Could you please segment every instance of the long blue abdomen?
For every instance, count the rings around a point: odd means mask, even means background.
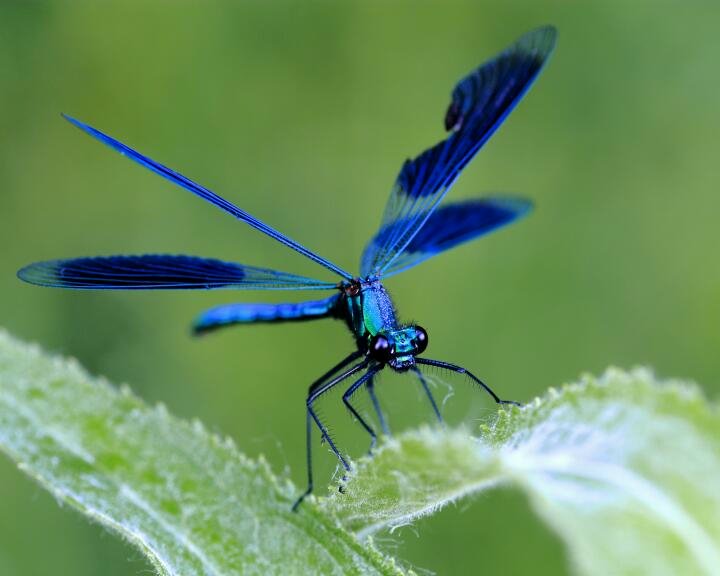
[[[341,295],[336,294],[329,298],[318,300],[289,303],[272,304],[268,303],[239,303],[219,306],[206,311],[195,322],[193,328],[196,333],[200,333],[224,326],[243,323],[302,321],[322,318],[335,315],[337,302]]]

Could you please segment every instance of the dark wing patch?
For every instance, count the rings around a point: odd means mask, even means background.
[[[383,273],[383,277],[391,276],[416,265],[433,256],[498,229],[526,215],[532,208],[531,202],[522,198],[506,197],[489,197],[448,204],[440,207],[429,217],[425,224],[406,246],[404,250]],[[379,232],[367,248],[372,250],[372,245],[385,243],[385,235],[394,233],[391,227]]]
[[[149,290],[158,289],[217,289],[221,288],[278,290],[293,289],[334,289],[338,285],[274,270],[254,267],[219,260],[180,255],[148,254],[150,255],[94,257],[47,261],[32,264],[18,271],[18,276],[24,281],[41,286],[80,289],[130,290],[137,289]]]
[[[425,223],[450,188],[461,171],[505,119],[532,84],[553,50],[557,33],[553,27],[543,27],[527,33],[507,49],[460,81],[453,91],[451,103],[445,115],[445,127],[452,131],[449,137],[411,160],[405,162],[397,178],[383,216],[381,230],[386,230],[380,243],[372,242],[364,252],[361,263],[361,272],[363,276],[388,270]]]

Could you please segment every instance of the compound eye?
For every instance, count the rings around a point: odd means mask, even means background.
[[[377,360],[383,363],[387,363],[394,355],[394,351],[388,339],[383,334],[377,334],[370,340],[370,355]]]
[[[416,354],[420,354],[426,350],[428,343],[428,335],[426,330],[419,326],[415,326],[416,335],[414,340],[416,348]]]

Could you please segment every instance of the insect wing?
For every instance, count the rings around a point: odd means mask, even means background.
[[[404,250],[383,273],[383,277],[391,276],[414,266],[433,256],[498,229],[526,215],[532,208],[531,202],[522,198],[506,197],[488,197],[443,205],[433,212],[424,225],[406,246]],[[386,229],[382,229],[370,243],[367,250],[373,250],[373,244],[382,244],[385,240],[385,235],[393,233],[393,225]]]
[[[390,268],[428,219],[463,169],[521,99],[542,69],[554,47],[557,31],[552,27],[544,27],[528,32],[507,49],[460,81],[452,93],[452,100],[445,117],[445,127],[452,132],[449,137],[411,160],[406,161],[393,187],[381,224],[382,242],[370,242],[361,259],[361,275],[381,273]]]
[[[219,260],[180,255],[147,254],[149,255],[94,257],[47,261],[32,264],[18,271],[18,276],[24,281],[41,286],[80,289],[128,290],[180,289],[217,289],[221,288],[275,290],[322,289],[336,289],[337,285],[270,269],[253,267]]]
[[[269,236],[346,279],[352,279],[352,275],[298,243],[209,190],[177,172],[143,155],[115,139],[84,123],[67,115],[63,115],[69,122],[106,145],[139,164],[207,201]]]

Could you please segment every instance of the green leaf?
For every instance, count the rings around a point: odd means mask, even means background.
[[[48,357],[33,346],[22,344],[0,331],[0,446],[21,468],[62,501],[123,536],[146,555],[161,575],[376,574],[401,574],[401,570],[369,544],[362,544],[308,501],[297,515],[289,511],[298,490],[289,483],[279,483],[264,461],[251,461],[239,453],[230,441],[208,434],[199,423],[189,424],[170,416],[163,407],[149,408],[125,389],[118,391],[104,381],[89,377],[74,361]]]
[[[503,410],[494,424],[483,427],[480,440],[463,431],[421,430],[405,434],[384,444],[371,459],[362,459],[344,487],[346,494],[326,499],[324,507],[363,536],[385,527],[399,526],[461,497],[500,483],[515,484],[527,493],[534,509],[565,542],[577,572],[589,575],[651,574],[656,575],[720,574],[720,417],[717,408],[709,405],[695,386],[676,382],[657,383],[647,369],[627,373],[612,369],[599,379],[587,377],[581,382],[547,394],[526,407]]]
[[[386,441],[372,458],[359,460],[340,494],[335,490],[317,506],[312,498],[297,515],[288,510],[298,489],[273,477],[265,461],[252,461],[239,454],[231,442],[207,433],[199,423],[189,424],[175,419],[162,408],[148,408],[125,389],[118,391],[102,380],[90,378],[75,362],[49,357],[0,333],[0,448],[59,499],[122,535],[146,554],[160,575],[292,574],[401,574],[395,561],[380,554],[369,541],[359,541],[379,529],[400,526],[460,498],[504,482],[525,490],[533,508],[565,542],[575,569],[581,574],[720,574],[720,416],[716,407],[709,405],[695,386],[676,382],[657,383],[648,371],[609,371],[602,377],[551,391],[526,407],[501,410],[496,420],[482,428],[479,439],[462,430],[420,429]]]

